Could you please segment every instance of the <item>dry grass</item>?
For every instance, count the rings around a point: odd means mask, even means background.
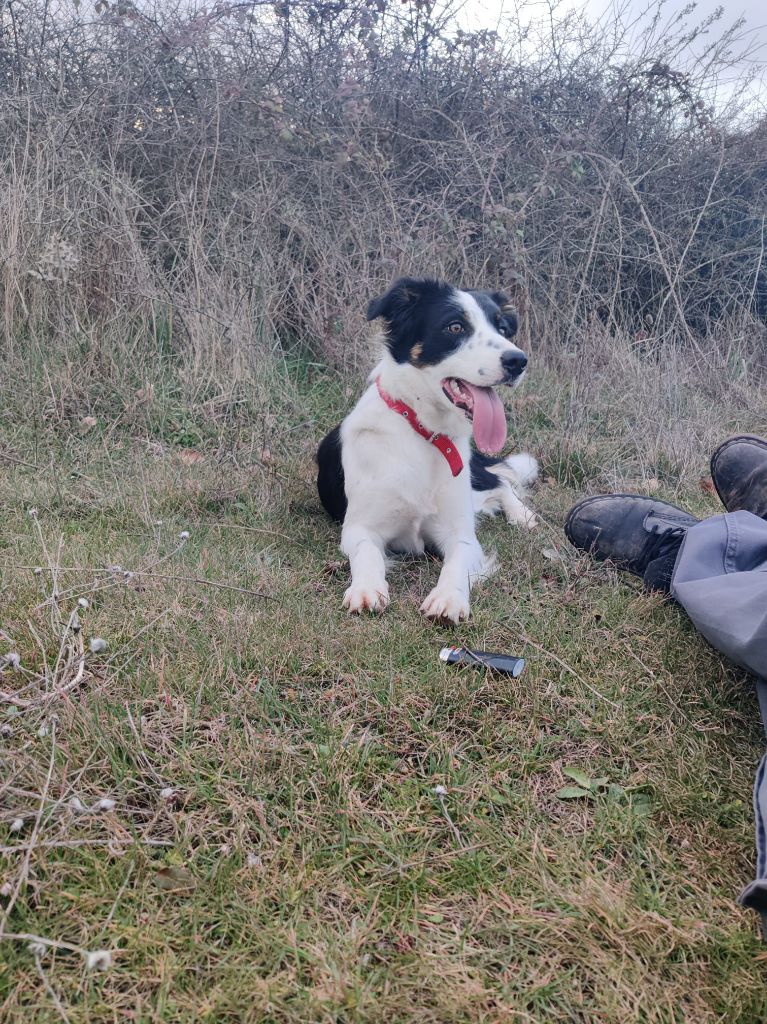
[[[316,359],[358,374],[369,362],[359,342],[358,310],[399,272],[422,272],[511,290],[534,334],[555,350],[576,345],[594,321],[661,354],[680,344],[702,355],[701,337],[763,363],[767,298],[763,213],[767,190],[767,129],[758,105],[745,105],[746,85],[733,82],[750,46],[747,31],[711,18],[698,25],[689,12],[668,17],[660,4],[636,24],[621,10],[595,27],[573,12],[527,29],[510,22],[502,33],[457,31],[450,2],[365,0],[218,3],[212,12],[186,3],[120,2],[91,11],[66,1],[25,0],[23,17],[15,0],[0,11],[0,212],[0,302],[6,347],[25,364],[30,343],[40,338],[78,339],[77,372],[109,373],[114,337],[141,353],[146,335],[166,337],[154,360],[185,351],[185,397],[197,400],[207,387],[246,376],[274,347],[300,348]],[[728,81],[728,103],[714,102],[721,81]]]
[[[704,515],[716,510],[698,484],[708,446],[734,425],[744,429],[764,423],[764,396],[736,373],[720,375],[713,412],[705,365],[665,365],[595,336],[574,360],[538,361],[529,384],[513,405],[513,437],[542,456],[545,482],[534,499],[546,521],[539,532],[525,536],[493,521],[481,532],[501,554],[502,572],[478,592],[471,623],[454,631],[423,622],[415,612],[438,567],[413,559],[392,574],[393,605],[381,619],[348,619],[339,608],[345,568],[337,564],[337,536],[314,497],[311,457],[316,438],[349,404],[344,378],[306,364],[282,364],[256,390],[271,395],[272,409],[234,416],[226,403],[153,398],[158,406],[146,420],[125,419],[122,407],[81,406],[32,430],[19,422],[7,395],[0,491],[4,645],[20,654],[22,670],[3,673],[4,932],[68,944],[31,953],[28,939],[4,942],[3,1020],[503,1021],[761,1021],[767,1011],[755,921],[732,901],[752,870],[751,774],[763,744],[748,682],[696,638],[680,612],[565,548],[559,526],[564,510],[583,491],[616,486],[655,489]],[[527,655],[529,670],[517,681],[443,667],[436,658],[442,642],[453,640]],[[589,803],[557,800],[569,764],[609,779],[613,788]],[[78,685],[78,636],[63,627],[83,596],[84,674]],[[87,969],[85,952],[109,950],[114,964],[104,972]],[[52,407],[67,379],[47,355]],[[93,636],[108,641],[105,653],[89,653]],[[674,431],[657,428],[673,409]],[[554,544],[562,561],[541,554]],[[114,808],[90,810],[105,797]]]

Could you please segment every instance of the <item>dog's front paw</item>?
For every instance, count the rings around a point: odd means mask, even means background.
[[[377,587],[361,584],[353,584],[346,590],[343,601],[343,606],[348,609],[349,613],[360,613],[366,610],[377,612],[383,611],[389,603],[389,593],[388,586],[385,582]]]
[[[468,598],[462,592],[455,590],[441,590],[439,586],[434,588],[423,603],[420,609],[421,613],[430,618],[449,620],[456,624],[469,617],[470,609]]]
[[[538,517],[534,512],[515,497],[511,500],[507,500],[503,501],[504,513],[509,524],[515,526],[522,526],[528,529],[533,529],[539,525],[540,521]]]

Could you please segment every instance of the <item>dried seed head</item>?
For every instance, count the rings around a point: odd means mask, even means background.
[[[114,810],[116,804],[115,800],[108,798],[101,798],[96,804],[94,809],[97,811],[109,812]]]
[[[167,801],[173,799],[175,795],[175,789],[171,787],[166,787],[160,790],[160,796],[162,799]]]
[[[82,813],[86,811],[85,807],[78,797],[74,796],[69,800],[69,807],[73,810],[79,813]]]
[[[107,642],[102,638],[97,637],[91,639],[89,645],[91,652],[95,654],[103,653],[107,648]]]
[[[86,963],[87,970],[108,970],[112,965],[112,955],[110,951],[106,950],[96,950],[90,952],[86,951],[84,954]]]
[[[77,604],[82,609],[87,609],[89,606],[89,601],[85,598],[79,598]]]
[[[2,661],[2,667],[8,667],[13,668],[16,672],[21,667],[21,658],[17,651],[10,651],[3,656]]]
[[[12,821],[9,831],[12,833],[19,833],[22,829],[24,824],[24,820],[21,816]]]
[[[448,792],[447,788],[443,785],[438,785],[433,788],[433,793],[438,796],[442,797],[446,796]]]
[[[186,530],[183,530],[179,535],[179,539],[183,541],[188,540],[190,537],[190,532]]]
[[[36,957],[42,957],[47,951],[47,947],[44,943],[38,942],[29,942],[27,949]]]
[[[67,282],[71,273],[79,265],[79,257],[73,245],[56,234],[48,238],[38,256],[35,267],[28,270],[30,276],[39,280],[63,283]]]

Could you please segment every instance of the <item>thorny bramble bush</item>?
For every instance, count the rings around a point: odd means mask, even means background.
[[[724,329],[746,338],[754,369],[761,364],[767,291],[763,254],[767,151],[765,119],[747,116],[735,90],[726,104],[708,99],[746,45],[740,24],[717,34],[714,17],[690,29],[684,12],[669,22],[659,7],[637,40],[619,18],[594,28],[576,14],[552,18],[544,30],[512,24],[502,33],[458,29],[451,7],[428,0],[353,0],[180,4],[99,0],[94,9],[42,0],[12,0],[0,9],[0,290],[6,339],[11,351],[22,333],[83,332],[93,340],[117,322],[182,344],[194,364],[240,370],[275,344],[298,344],[313,355],[348,368],[367,365],[360,313],[368,296],[400,271],[421,271],[465,282],[510,288],[532,336],[554,346],[573,340],[597,317],[608,331],[622,330],[651,353],[678,340],[690,346]]]

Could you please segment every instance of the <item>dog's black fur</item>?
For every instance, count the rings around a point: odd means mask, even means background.
[[[331,518],[338,522],[343,522],[347,506],[344,472],[341,457],[340,424],[329,432],[320,444],[316,456],[318,467],[317,487],[321,502]]]

